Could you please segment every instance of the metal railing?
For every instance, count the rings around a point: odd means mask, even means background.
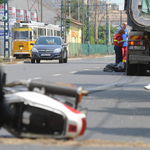
[[[73,56],[71,57],[78,56],[82,56],[87,55],[85,56],[98,54],[102,55],[106,55],[113,54],[115,53],[114,49],[114,45],[102,45],[90,44],[74,43],[69,43],[69,56]]]

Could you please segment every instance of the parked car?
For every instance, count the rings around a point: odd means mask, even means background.
[[[41,36],[43,37],[39,37],[36,41],[31,51],[31,63],[35,63],[35,59],[37,63],[40,63],[40,60],[59,60],[59,63],[67,63],[67,44],[65,44],[62,38],[57,36]]]

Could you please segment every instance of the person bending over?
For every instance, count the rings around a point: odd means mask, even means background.
[[[125,42],[122,37],[123,33],[124,35],[125,33],[124,29],[120,29],[117,33],[114,38],[114,46],[115,44],[114,48],[116,56],[116,58],[115,63],[118,64],[120,63],[118,62],[122,62],[122,58],[123,60],[122,55],[122,51],[123,43]]]

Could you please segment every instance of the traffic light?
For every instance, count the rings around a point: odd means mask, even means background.
[[[2,21],[4,21],[8,19],[6,18],[8,17],[4,16],[2,17]]]

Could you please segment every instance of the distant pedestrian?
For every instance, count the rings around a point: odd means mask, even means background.
[[[125,34],[122,35],[123,40],[125,40],[124,44],[123,42],[122,50],[122,54],[123,60],[121,61],[126,62],[127,48],[128,42],[127,44],[128,36],[128,32],[126,28],[127,27],[127,23],[125,21],[122,25],[122,27],[118,29],[117,30],[114,35],[115,38],[115,36],[120,29],[124,29],[125,30]]]
[[[115,63],[118,64],[120,63],[118,62],[122,62],[122,51],[123,43],[125,42],[122,37],[123,33],[124,35],[125,33],[124,29],[120,29],[117,33],[114,38],[114,46],[115,44],[114,48],[116,56],[116,58]]]

